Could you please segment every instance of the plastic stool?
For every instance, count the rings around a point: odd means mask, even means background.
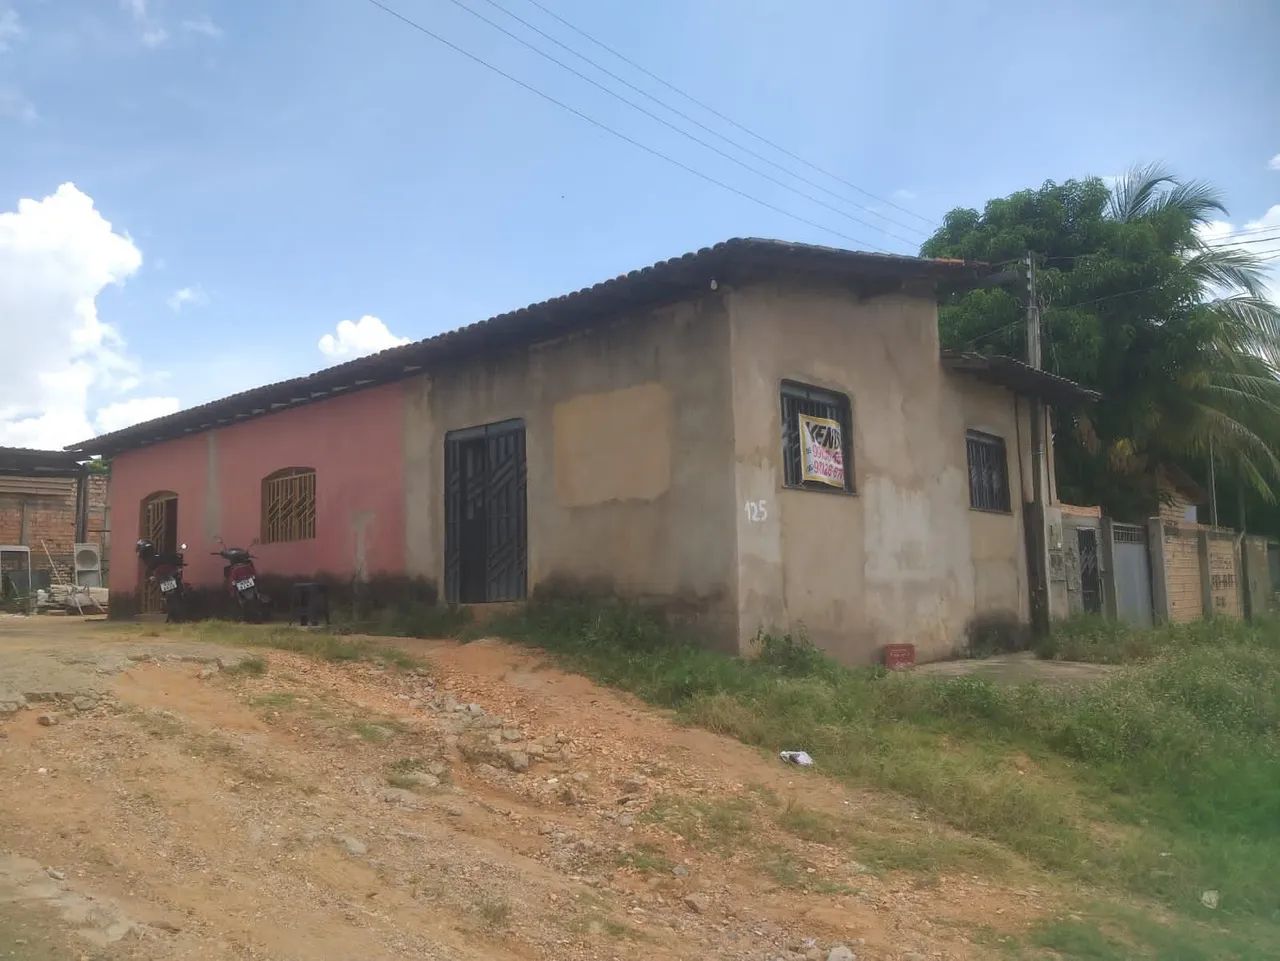
[[[330,615],[327,585],[316,582],[301,582],[292,584],[291,593],[291,623],[296,623],[301,626],[317,626],[322,619],[327,627],[330,623]]]

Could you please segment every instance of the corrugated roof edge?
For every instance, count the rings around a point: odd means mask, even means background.
[[[1024,362],[1004,355],[991,355],[953,350],[942,350],[942,362],[948,368],[973,375],[1023,393],[1036,395],[1060,407],[1074,407],[1101,400],[1101,393],[1044,370],[1035,368]]]
[[[991,271],[987,264],[846,250],[832,247],[758,238],[733,238],[581,289],[417,341],[296,378],[265,385],[67,446],[68,451],[106,455],[233,423],[353,390],[387,383],[421,371],[429,361],[497,346],[503,342],[553,334],[573,327],[576,315],[589,312],[598,317],[602,308],[624,309],[703,289],[709,279],[732,280],[732,276],[715,277],[708,271],[727,271],[736,275],[763,268],[791,268],[879,277],[950,279],[960,283],[975,282]]]
[[[26,473],[30,472],[75,474],[81,470],[77,455],[65,451],[11,447],[0,447],[0,473]]]

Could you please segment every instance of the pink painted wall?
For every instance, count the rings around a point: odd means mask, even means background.
[[[293,576],[322,572],[343,576],[405,571],[405,533],[403,467],[404,394],[401,384],[389,384],[123,453],[113,460],[110,485],[112,589],[128,593],[139,589],[139,567],[133,547],[139,533],[141,501],[163,489],[178,494],[178,540],[188,543],[186,581],[199,586],[221,583],[223,560],[209,555],[219,534],[232,546],[246,546],[261,533],[261,480],[286,466],[316,469],[316,538],[308,540],[260,545],[253,550],[260,572]]]

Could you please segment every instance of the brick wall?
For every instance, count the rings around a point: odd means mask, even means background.
[[[1169,608],[1169,619],[1173,622],[1185,622],[1200,619],[1204,614],[1203,607],[1199,549],[1199,533],[1197,528],[1167,522],[1163,524],[1166,585]]]
[[[1180,524],[1194,523],[1195,516],[1192,512],[1196,505],[1191,499],[1178,491],[1165,488],[1162,492],[1163,497],[1160,506],[1159,517],[1167,523]],[[1188,522],[1188,515],[1192,520]]]
[[[52,578],[70,578],[76,525],[75,478],[42,478],[39,485],[28,491],[20,491],[20,479],[11,479],[0,491],[0,543],[30,547],[32,568],[37,571],[56,571]],[[15,555],[5,554],[3,561],[4,571],[25,568],[25,560]]]
[[[110,540],[108,502],[109,474],[92,473],[87,476],[85,542],[98,545],[102,566],[102,586],[109,586],[108,565]]]
[[[1234,534],[1210,533],[1208,543],[1208,557],[1211,594],[1214,616],[1243,617],[1239,575],[1241,567]]]

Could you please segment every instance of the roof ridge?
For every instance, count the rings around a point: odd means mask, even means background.
[[[766,262],[776,268],[798,263],[814,268],[918,277],[974,279],[990,271],[988,265],[853,250],[765,238],[734,237],[553,297],[307,374],[245,390],[67,446],[66,451],[107,454],[203,430],[327,397],[339,392],[387,383],[422,370],[434,356],[493,346],[494,342],[569,329],[573,312],[590,319],[607,310],[646,305],[676,295],[704,289],[707,270],[759,267]]]

